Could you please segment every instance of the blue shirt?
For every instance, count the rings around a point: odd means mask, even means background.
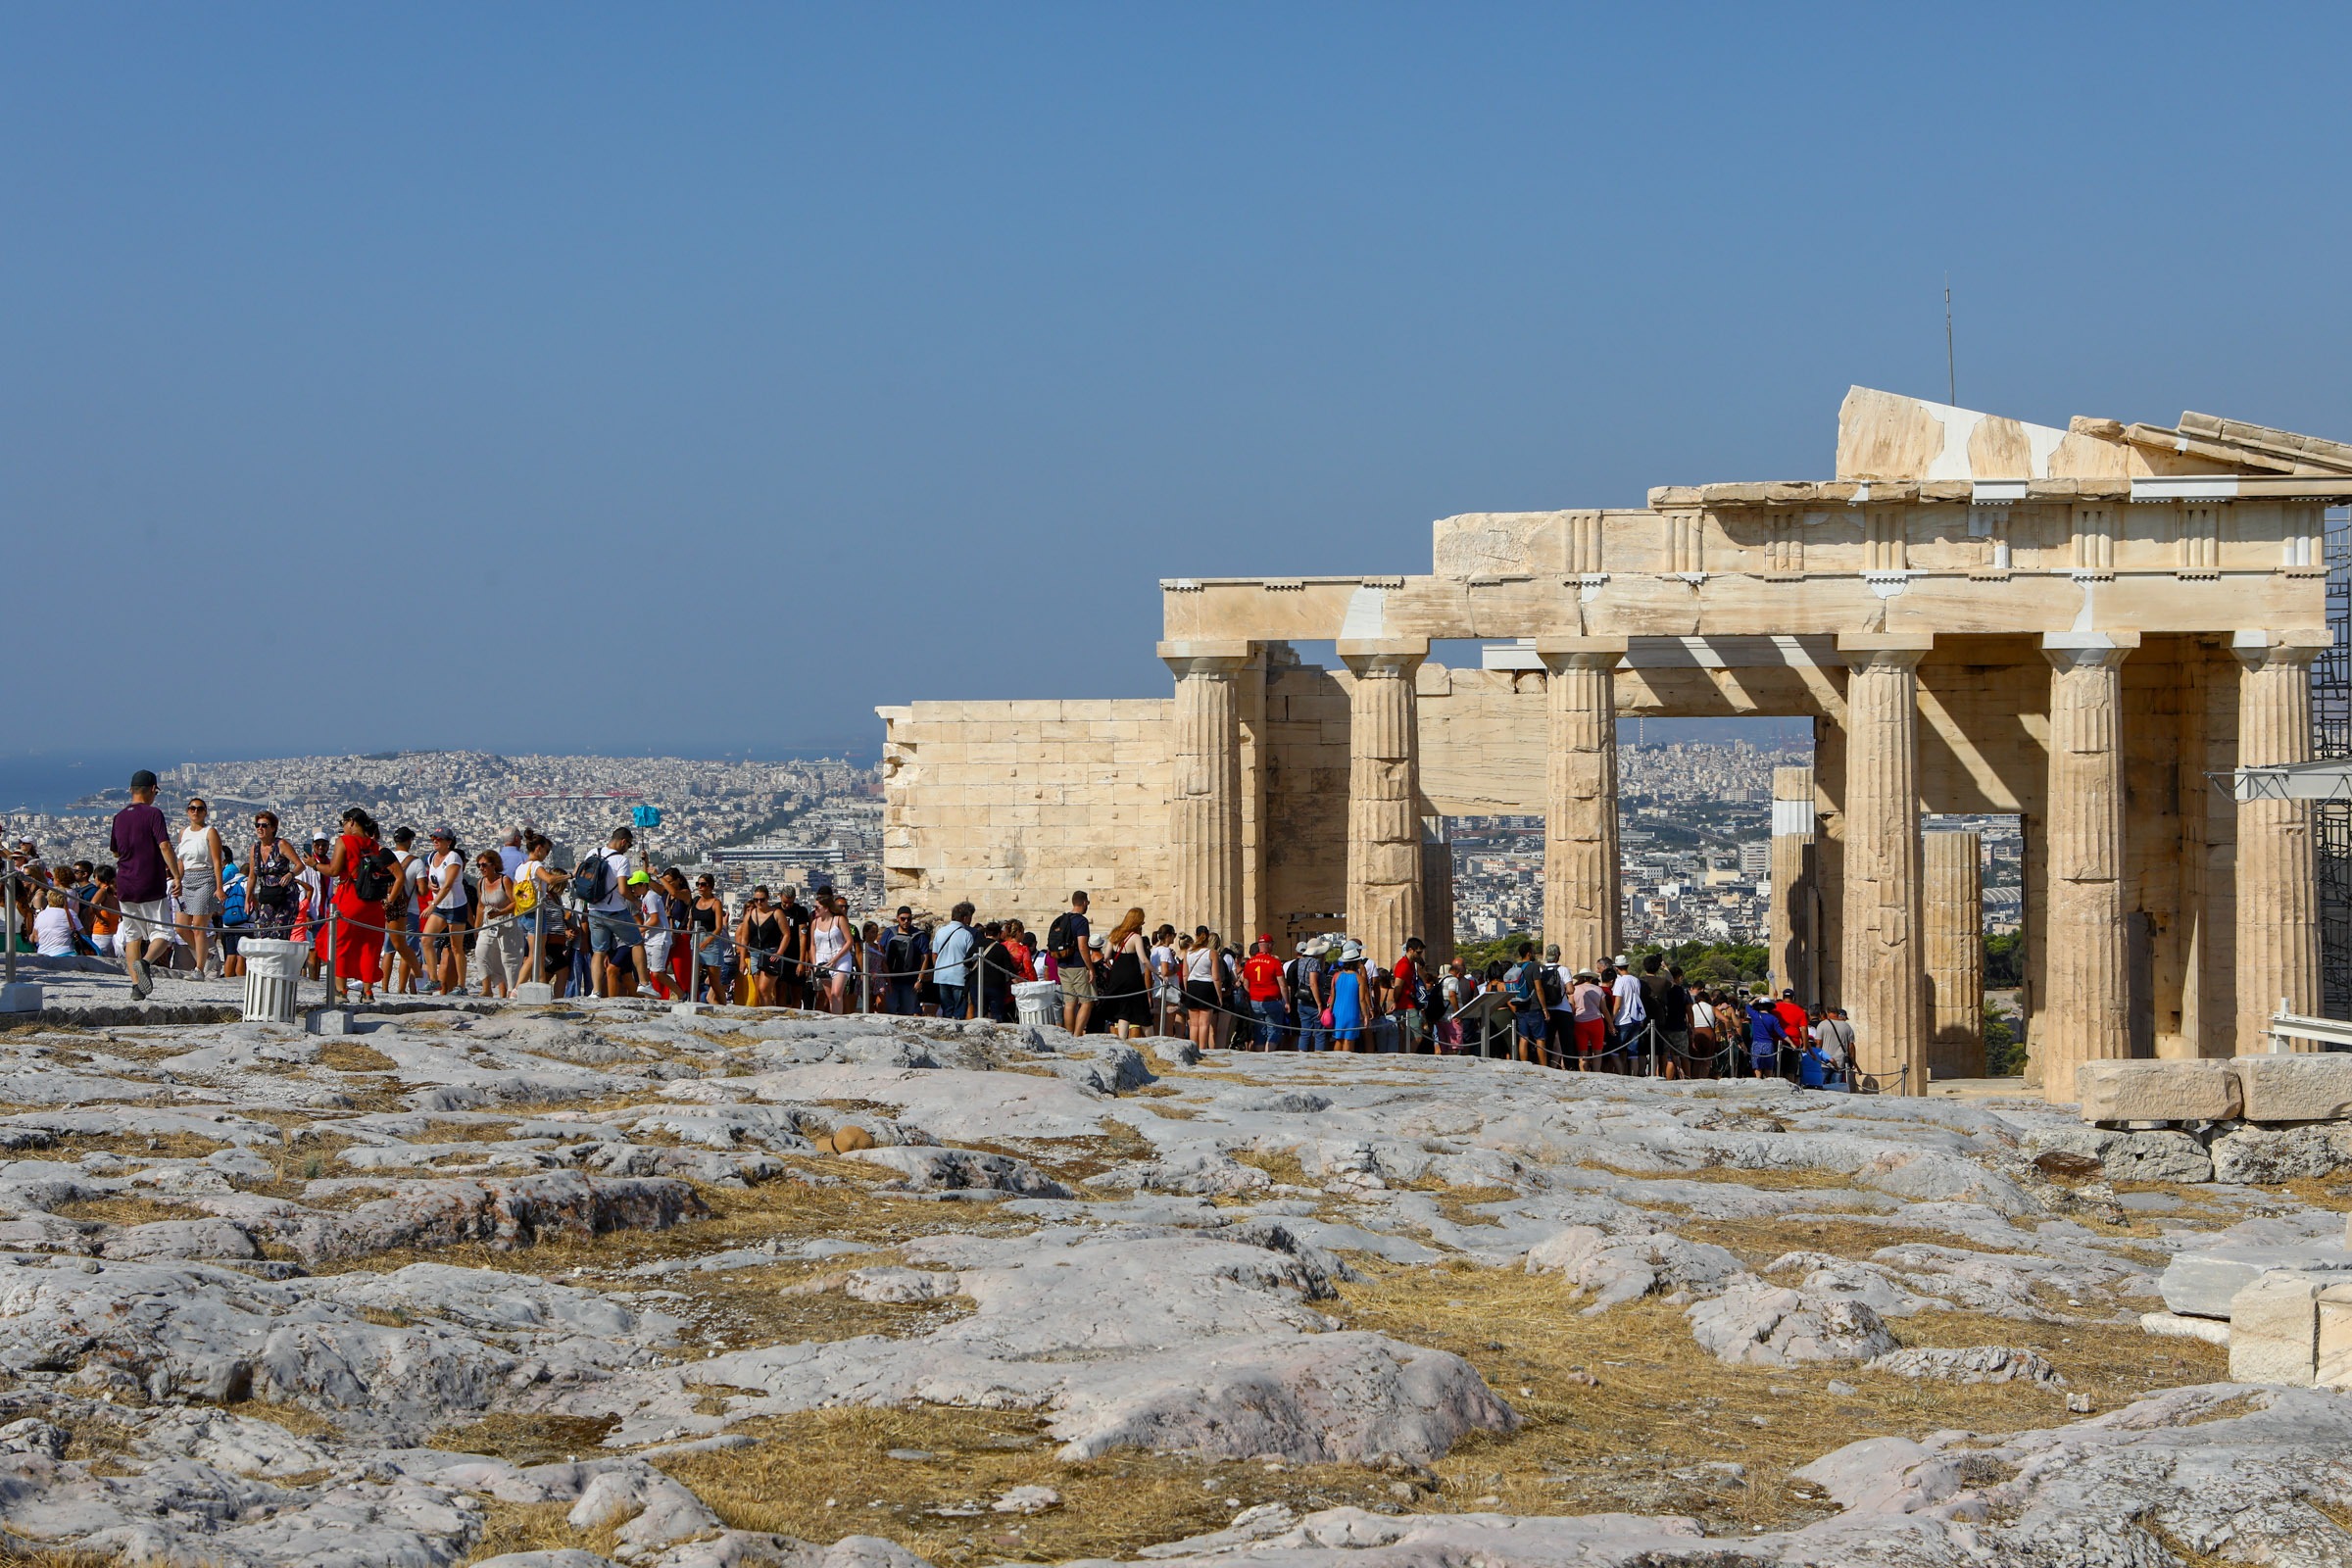
[[[971,928],[952,919],[938,934],[933,945],[936,960],[933,973],[934,983],[941,986],[961,987],[966,984],[966,964],[973,951],[974,937]]]

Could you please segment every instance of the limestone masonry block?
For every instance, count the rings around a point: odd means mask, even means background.
[[[2241,1115],[2240,1080],[2230,1061],[2217,1060],[2097,1060],[2081,1063],[2076,1072],[2082,1119],[2092,1122],[2227,1120]]]
[[[2238,1291],[2230,1302],[2230,1373],[2232,1381],[2309,1387],[2317,1377],[2319,1298],[2327,1284],[2306,1275],[2274,1270]]]
[[[2352,1285],[2337,1284],[2322,1288],[2318,1298],[2318,1343],[2315,1380],[2320,1386],[2340,1389],[2352,1389]]]
[[[2310,1121],[2352,1117],[2352,1054],[2280,1054],[2234,1057],[2228,1064],[2239,1082],[2242,1117],[2251,1121]]]

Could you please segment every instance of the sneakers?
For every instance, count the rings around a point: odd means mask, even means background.
[[[152,992],[152,979],[148,964],[144,958],[134,958],[131,965],[132,973],[131,997],[135,1001],[144,1001]]]

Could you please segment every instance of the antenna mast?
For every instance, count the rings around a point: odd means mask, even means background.
[[[1944,289],[1945,318],[1947,346],[1947,404],[1957,407],[1956,388],[1956,371],[1954,358],[1950,285],[1947,271]]]

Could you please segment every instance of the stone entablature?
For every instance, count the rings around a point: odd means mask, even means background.
[[[2352,499],[2352,447],[2191,414],[2173,428],[2078,418],[2064,431],[1856,389],[1842,408],[1836,480],[1659,488],[1648,509],[1461,514],[1436,522],[1431,574],[1164,580],[1161,652],[1176,687],[1172,705],[1064,704],[1037,717],[1035,756],[1000,737],[1017,705],[924,705],[889,710],[886,869],[909,900],[1004,893],[1016,912],[1053,909],[1072,885],[1234,937],[1348,928],[1384,949],[1444,920],[1436,820],[1450,813],[1540,812],[1546,822],[1545,925],[1583,962],[1614,949],[1619,891],[1614,720],[1621,715],[1793,715],[1813,720],[1816,742],[1803,842],[1776,852],[1776,896],[1802,903],[1803,922],[1775,925],[1774,944],[1816,1002],[1841,1002],[1856,1017],[1860,1065],[1880,1089],[1906,1091],[1975,1058],[1967,1011],[1936,993],[1968,985],[1955,942],[1979,890],[1946,863],[1930,893],[1919,823],[1926,812],[2013,811],[2025,826],[2030,1032],[2044,1092],[2068,1100],[2078,1064],[2142,1054],[2191,1059],[2270,1047],[2260,1023],[2279,999],[2308,1011],[2317,979],[2308,807],[2281,801],[2234,806],[2204,781],[2238,764],[2309,755],[2308,662],[2328,640],[2321,532],[2325,507]],[[1485,641],[1485,668],[1452,670],[1426,658],[1435,638]],[[1291,643],[1335,642],[1344,669],[1301,665]]]

